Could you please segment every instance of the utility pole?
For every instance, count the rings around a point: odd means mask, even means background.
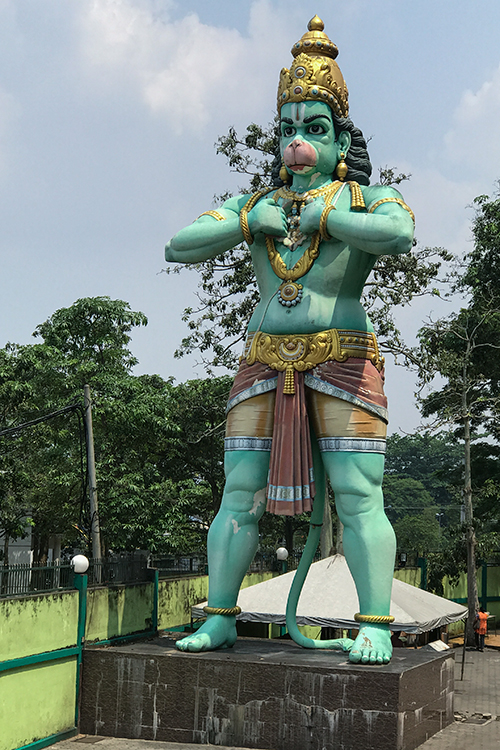
[[[101,560],[100,526],[99,522],[96,477],[94,448],[92,418],[92,405],[89,385],[84,385],[84,415],[86,431],[87,462],[88,468],[89,499],[90,503],[91,527],[92,557],[96,560]]]

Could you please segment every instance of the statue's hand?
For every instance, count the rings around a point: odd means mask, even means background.
[[[248,222],[250,231],[253,236],[260,232],[268,235],[281,237],[287,235],[287,225],[286,216],[284,210],[279,206],[275,202],[272,198],[265,198],[260,200],[257,204],[248,214]]]
[[[312,235],[315,231],[319,230],[321,216],[325,206],[324,198],[318,198],[312,199],[303,208],[300,215],[300,231],[305,235]]]

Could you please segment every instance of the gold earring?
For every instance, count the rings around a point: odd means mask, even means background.
[[[284,161],[282,161],[282,165],[279,172],[279,176],[283,183],[286,184],[290,181],[290,176],[285,166]]]
[[[340,156],[340,160],[337,166],[335,171],[337,176],[340,181],[344,181],[348,171],[348,167],[344,160],[345,158],[345,153],[341,151]]]

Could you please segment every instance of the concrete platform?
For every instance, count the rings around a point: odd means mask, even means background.
[[[453,720],[453,653],[399,649],[389,665],[371,667],[351,665],[343,653],[305,650],[288,641],[267,641],[259,639],[240,639],[232,650],[195,654],[177,652],[173,640],[164,637],[118,647],[88,648],[84,653],[80,730],[83,734],[171,742],[280,750],[321,750],[325,747],[346,750],[363,747],[367,750],[413,750]]]

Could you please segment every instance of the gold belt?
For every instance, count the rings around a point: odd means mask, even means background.
[[[257,361],[279,371],[286,371],[283,393],[294,394],[294,370],[301,372],[311,369],[327,361],[345,362],[349,357],[353,357],[369,359],[379,371],[384,367],[384,359],[380,354],[375,334],[371,332],[339,329],[331,329],[317,333],[293,335],[294,334],[276,335],[261,332],[249,333],[246,341],[244,355],[249,366]]]

